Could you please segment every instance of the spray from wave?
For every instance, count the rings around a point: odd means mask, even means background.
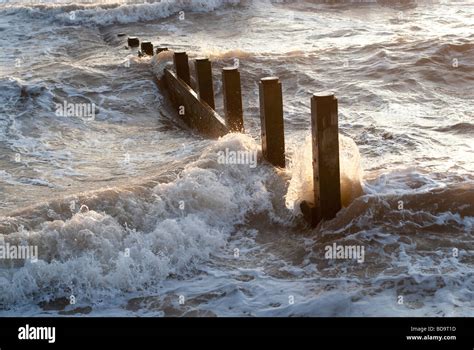
[[[287,205],[298,212],[300,203],[304,200],[310,202],[314,202],[313,181],[312,143],[311,136],[307,136],[300,150],[291,161],[290,168],[292,176],[286,197]],[[350,138],[340,134],[339,137],[341,189],[341,201],[343,206],[347,207],[352,201],[363,193],[362,186],[362,172],[360,160],[360,156],[356,143]]]

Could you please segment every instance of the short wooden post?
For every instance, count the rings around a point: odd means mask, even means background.
[[[226,123],[230,130],[236,132],[243,132],[243,113],[240,74],[237,67],[225,67],[222,71],[223,92],[224,108]]]
[[[153,56],[153,44],[149,41],[142,41],[141,46],[141,51],[145,54],[151,56]]]
[[[200,100],[205,102],[213,109],[215,109],[214,92],[213,87],[213,83],[211,63],[208,58],[197,58],[195,61],[196,78],[198,91],[198,95]]]
[[[131,47],[138,47],[139,45],[139,39],[136,37],[128,37],[128,46]]]
[[[267,77],[260,80],[259,88],[261,126],[262,150],[263,156],[273,165],[283,168],[285,167],[285,151],[284,134],[283,111],[282,89],[280,81],[277,77]]]
[[[318,95],[314,94],[311,100],[312,149],[313,155],[313,174],[314,204],[303,202],[301,205],[302,212],[309,220],[313,226],[323,219],[333,219],[341,208],[340,172],[339,157],[338,122],[338,104],[337,100],[333,94],[324,94]]]
[[[174,54],[174,65],[177,76],[179,78],[185,82],[186,84],[190,86],[190,73],[188,59],[188,55],[183,51],[175,51]]]
[[[168,48],[166,47],[157,47],[156,50],[156,54],[158,54],[164,51],[168,51]]]

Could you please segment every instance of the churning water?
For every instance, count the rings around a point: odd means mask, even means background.
[[[3,1],[0,7],[0,187],[0,237],[5,244],[38,246],[38,261],[2,261],[0,265],[0,315],[54,315],[67,313],[96,315],[343,316],[474,316],[474,155],[474,1],[384,1],[379,3],[298,1],[123,1],[55,2]],[[214,61],[217,110],[223,112],[219,68],[239,63],[242,79],[246,134],[230,134],[218,140],[207,140],[181,128],[153,78],[170,57],[166,53],[154,58],[138,58],[118,33],[137,36],[153,43],[187,51],[191,57],[208,56]],[[325,90],[334,91],[339,101],[343,208],[334,219],[310,230],[299,213],[298,203],[311,195],[310,94]],[[288,169],[279,171],[260,161],[258,79],[270,75],[279,76],[283,86]],[[227,149],[258,152],[259,166],[218,163],[217,153]],[[352,259],[326,259],[327,246],[362,246],[365,254],[362,262]],[[68,106],[88,106],[68,115]]]

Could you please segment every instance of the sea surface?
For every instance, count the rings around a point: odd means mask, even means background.
[[[474,316],[474,1],[332,1],[330,5],[315,1],[87,1],[83,2],[11,1],[0,1],[0,239],[6,244],[38,247],[38,260],[0,260],[0,316],[92,315],[104,316]],[[208,56],[213,63],[217,113],[223,113],[221,74],[222,67],[238,65],[242,79],[245,133],[231,134],[217,140],[208,140],[183,127],[155,80],[172,58],[169,52],[153,58],[137,56],[137,50],[126,48],[128,34],[174,50],[186,50],[191,58]],[[310,97],[323,91],[335,92],[339,105],[343,208],[336,217],[311,230],[302,218],[298,203],[311,197]],[[261,160],[258,80],[266,76],[279,76],[283,90],[287,169],[276,169]],[[216,155],[227,149],[256,152],[259,165],[221,163]],[[328,245],[363,247],[364,260],[326,258]],[[58,113],[58,107],[84,105],[93,108],[90,115]]]

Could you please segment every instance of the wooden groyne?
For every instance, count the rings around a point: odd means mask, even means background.
[[[224,109],[225,116],[221,117],[215,110],[212,63],[207,57],[201,57],[194,60],[196,91],[191,87],[191,80],[188,54],[183,51],[174,51],[173,56],[173,70],[165,68],[161,81],[179,117],[191,128],[207,137],[218,138],[230,132],[244,132],[243,108],[240,75],[238,67],[226,67],[222,69],[222,78]],[[322,93],[311,96],[311,111],[313,186],[314,197],[312,201],[303,201],[300,206],[303,215],[311,226],[316,226],[320,221],[334,218],[341,207],[338,118],[338,102],[333,93]],[[282,84],[278,77],[262,77],[259,82],[259,92],[262,152],[264,159],[274,166],[281,168],[286,166],[285,152],[284,119]],[[143,41],[138,55],[153,55],[153,44]],[[128,37],[129,47],[139,47],[139,40],[135,37]],[[155,54],[169,50],[165,47],[157,47]]]
[[[178,116],[190,127],[204,135],[209,137],[216,138],[223,136],[230,132],[224,120],[206,103],[200,100],[199,96],[186,82],[181,79],[172,71],[165,69],[164,76],[164,82],[170,97],[172,104],[176,108]]]

